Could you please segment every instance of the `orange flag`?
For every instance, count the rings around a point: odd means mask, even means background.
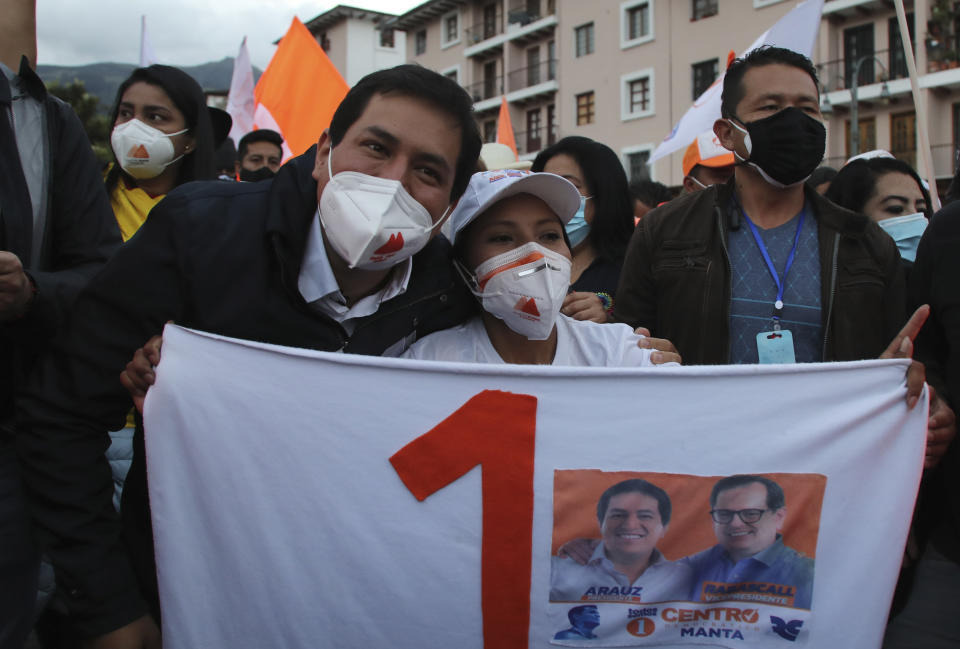
[[[516,158],[518,154],[508,108],[507,100],[503,96],[498,119],[497,137],[496,140],[499,143],[504,144],[510,147]]]
[[[285,140],[284,159],[304,152],[317,141],[323,130],[328,127],[335,111],[349,89],[348,85],[309,31],[298,18],[294,17],[289,30],[281,40],[276,52],[255,87],[254,96],[257,106],[254,119],[256,128],[269,128],[279,131]]]

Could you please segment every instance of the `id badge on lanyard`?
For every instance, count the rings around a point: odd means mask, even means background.
[[[768,269],[777,286],[777,296],[773,306],[772,320],[773,324],[772,330],[758,333],[756,337],[759,364],[780,364],[796,362],[792,332],[781,328],[780,322],[784,308],[783,297],[786,279],[795,257],[806,213],[806,208],[800,214],[792,248],[786,262],[782,280],[771,259],[755,225],[740,209],[751,231],[755,241],[766,263]]]

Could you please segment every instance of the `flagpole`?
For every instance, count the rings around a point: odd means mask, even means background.
[[[913,48],[909,32],[903,0],[895,0],[898,22],[911,84],[911,89],[916,111],[916,122],[917,132],[920,139],[920,154],[929,188],[932,204],[932,211],[937,212],[941,206],[937,188],[929,137],[926,108],[920,93],[919,82]]]

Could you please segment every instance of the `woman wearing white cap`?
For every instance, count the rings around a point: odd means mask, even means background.
[[[461,325],[433,333],[414,343],[403,356],[407,358],[444,361],[589,366],[645,366],[676,363],[680,356],[668,341],[651,341],[649,348],[639,348],[640,337],[627,325],[576,320],[559,312],[570,287],[571,249],[564,227],[580,207],[580,194],[571,183],[558,175],[517,170],[500,170],[475,173],[450,218],[455,263],[468,287],[478,298],[476,314]],[[160,361],[161,336],[155,336],[138,350],[121,379],[140,409],[147,389],[154,381],[152,367]]]
[[[467,362],[608,366],[650,366],[653,350],[638,348],[639,337],[626,325],[575,320],[559,313],[570,284],[571,251],[564,227],[580,207],[580,194],[570,182],[554,174],[507,170],[476,173],[450,219],[456,266],[478,301],[478,313],[462,325],[432,334],[415,343],[403,356],[410,358]]]

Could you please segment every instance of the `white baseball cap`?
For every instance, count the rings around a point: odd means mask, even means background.
[[[451,226],[451,241],[455,241],[458,233],[499,200],[519,194],[530,194],[543,200],[560,219],[565,226],[579,209],[581,196],[578,190],[565,178],[551,173],[536,173],[520,170],[497,170],[474,173],[466,190],[449,218]]]

